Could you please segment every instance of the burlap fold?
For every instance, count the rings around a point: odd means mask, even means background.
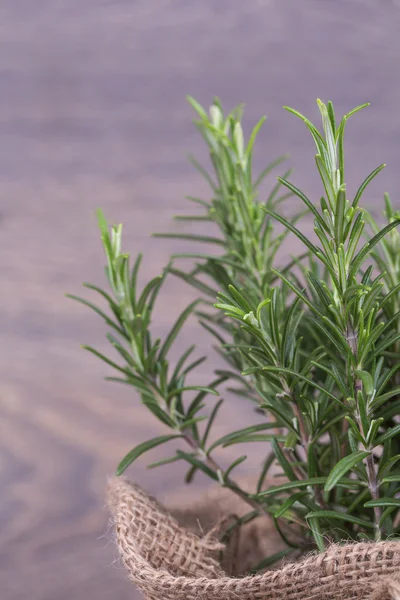
[[[277,551],[279,542],[274,531],[264,519],[258,519],[242,529],[239,540],[239,548],[228,547],[224,563],[219,561],[223,547],[217,536],[232,511],[230,506],[228,516],[224,511],[226,503],[215,495],[208,496],[204,503],[185,511],[175,511],[174,516],[138,487],[123,479],[115,479],[110,482],[108,498],[116,530],[119,552],[131,578],[148,600],[400,600],[400,541],[333,545],[324,553],[310,555],[296,562],[285,564],[278,569],[251,576],[234,577],[227,574],[226,564],[232,571],[233,555],[236,562],[234,572],[243,573],[256,561],[266,555],[266,544]]]

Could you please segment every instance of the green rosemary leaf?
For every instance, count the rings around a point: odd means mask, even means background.
[[[216,481],[218,481],[218,474],[209,467],[201,460],[194,455],[178,450],[177,455],[185,460],[194,467],[199,470],[205,473],[207,476]]]
[[[145,308],[149,298],[154,291],[159,288],[162,283],[163,279],[160,275],[149,281],[143,290],[141,295],[137,303],[137,313],[141,314]]]
[[[276,428],[276,423],[261,423],[238,430],[231,433],[223,436],[212,443],[208,450],[209,453],[219,446],[229,445],[230,442],[234,442],[238,439],[249,436],[251,434],[267,430]]]
[[[207,202],[199,198],[191,196],[187,196],[184,198],[194,203],[196,203],[208,208],[210,207],[210,204]]]
[[[310,251],[316,256],[318,252],[318,248],[303,234],[293,225],[287,219],[265,207],[261,207],[267,214],[280,223],[297,236]]]
[[[262,182],[269,173],[280,164],[288,158],[288,155],[284,155],[280,157],[279,157],[265,168],[263,170],[258,177],[254,183],[254,188],[256,189],[260,186]]]
[[[183,353],[176,364],[173,374],[171,379],[174,381],[179,377],[180,372],[183,367],[184,364],[188,358],[192,353],[195,349],[197,347],[193,344]]]
[[[251,155],[256,138],[261,128],[265,122],[267,118],[266,116],[263,116],[258,122],[253,129],[248,142],[245,153],[247,159],[251,156]]]
[[[181,438],[181,435],[166,435],[157,437],[150,440],[142,443],[137,446],[130,451],[123,459],[118,466],[116,472],[117,476],[121,475],[133,462],[143,454],[148,451],[158,446],[174,439]]]
[[[184,215],[174,215],[173,219],[177,221],[200,222],[213,222],[213,219],[206,215],[199,215],[195,214],[191,215],[192,214],[188,214]]]
[[[265,490],[263,490],[252,496],[256,499],[256,498],[260,498],[281,493],[290,490],[298,488],[300,489],[304,487],[306,488],[316,485],[325,484],[327,477],[315,477],[310,479],[290,481],[281,485],[276,486],[272,486]]]
[[[281,442],[285,442],[287,437],[283,435],[269,434],[252,434],[254,435],[249,435],[241,437],[236,437],[225,443],[222,447],[226,447],[242,443],[267,442],[275,440]]]
[[[357,271],[368,254],[377,243],[388,233],[400,224],[400,219],[397,219],[390,223],[386,226],[370,240],[366,243],[352,261],[350,268],[350,273],[353,274]]]
[[[274,372],[291,375],[295,376],[298,379],[307,383],[325,394],[329,397],[335,400],[338,400],[335,395],[320,386],[319,384],[305,376],[297,372],[287,368],[279,367],[267,366],[262,368],[263,371]]]
[[[218,245],[225,246],[224,240],[215,237],[199,235],[195,234],[165,233],[152,233],[153,237],[157,238],[172,239],[178,239],[190,241],[209,243]]]
[[[201,391],[195,397],[192,401],[188,409],[187,414],[188,417],[192,417],[199,409],[199,408],[207,394],[207,392]],[[220,384],[225,382],[229,378],[226,376],[221,376],[216,379],[212,381],[209,387],[214,388],[218,387]]]
[[[109,304],[113,311],[118,312],[118,306],[116,302],[114,301],[112,297],[103,290],[97,286],[84,281],[83,286],[86,288],[95,291],[101,295],[108,303]],[[65,296],[70,297],[68,294]]]
[[[377,446],[382,444],[386,441],[396,436],[400,436],[400,424],[399,424],[394,427],[388,429],[385,433],[378,437],[375,441],[374,446]]]
[[[168,399],[181,394],[187,391],[202,391],[212,395],[217,396],[219,395],[218,392],[210,388],[202,386],[186,386],[184,387],[172,390],[168,395]]]
[[[353,523],[368,528],[374,528],[374,523],[349,514],[331,510],[320,510],[311,512],[306,516],[307,520],[316,518],[321,519],[328,519],[341,520],[347,522]]]
[[[396,482],[400,482],[400,473],[393,475],[384,477],[382,480],[382,483],[389,483]]]
[[[244,297],[239,292],[234,286],[230,285],[229,290],[233,298],[241,309],[247,312],[251,312],[252,310],[251,306],[250,305]]]
[[[142,402],[155,417],[170,428],[175,428],[176,424],[173,420],[159,405],[155,399],[153,393],[149,391],[142,394],[141,398]]]
[[[117,370],[125,374],[125,375],[129,377],[131,372],[127,369],[120,366],[99,352],[90,346],[84,345],[82,345],[82,348],[88,351],[93,354],[99,358],[107,364]]]
[[[400,453],[389,458],[388,457],[382,458],[379,465],[378,474],[378,478],[385,478],[392,468],[400,459]],[[385,445],[390,441],[391,440],[386,440]]]
[[[261,571],[270,567],[277,562],[294,552],[294,548],[288,548],[271,555],[264,559],[260,562],[253,568],[249,571],[249,575],[254,575]]]
[[[391,506],[396,507],[400,507],[400,498],[399,498],[382,497],[377,500],[371,500],[365,503],[364,502],[364,507],[368,508],[371,507],[386,507]]]
[[[329,229],[326,224],[322,217],[314,205],[302,191],[295,186],[290,182],[285,179],[278,177],[278,181],[288,189],[302,200],[307,207],[313,214],[318,223],[329,233]]]
[[[198,171],[204,178],[210,186],[214,192],[214,193],[218,193],[218,189],[216,185],[209,175],[207,171],[203,168],[193,156],[189,155],[188,159],[189,161]]]
[[[220,399],[216,404],[213,409],[208,420],[208,421],[202,440],[202,447],[204,448],[206,444],[212,426],[214,422],[223,403],[223,399]],[[208,453],[209,454],[210,453],[210,449],[209,448]]]
[[[335,239],[337,247],[338,245],[344,242],[344,227],[345,217],[346,199],[346,195],[345,190],[341,188],[338,192],[336,201],[335,220]]]
[[[176,456],[174,456],[157,461],[151,463],[146,467],[149,469],[158,468],[156,467],[162,466],[176,462],[182,459],[181,458],[181,457],[174,455]]]
[[[303,490],[302,492],[298,492],[288,497],[286,501],[280,507],[280,508],[275,511],[274,518],[278,518],[284,515],[288,509],[292,507],[296,502],[304,496],[305,492]]]
[[[321,156],[318,153],[315,158],[316,163],[321,179],[322,180],[327,197],[329,203],[332,211],[333,212],[335,208],[335,193],[330,176],[329,175],[325,164]]]
[[[369,102],[360,105],[355,108],[348,113],[347,112],[346,119],[348,119],[353,115],[359,111],[364,109],[365,108],[370,106],[370,104]]]
[[[115,323],[100,309],[96,306],[90,302],[80,297],[71,294],[67,294],[66,297],[73,300],[78,302],[90,308],[100,316],[104,319],[108,326],[112,327],[115,330],[121,335],[125,337],[125,333],[122,328]]]
[[[359,451],[347,456],[346,456],[337,463],[330,473],[326,481],[324,488],[327,492],[332,490],[338,482],[338,481],[344,477],[344,475],[356,465],[365,458],[370,455],[370,451]]]
[[[314,538],[314,540],[320,552],[324,552],[325,550],[325,542],[324,537],[322,533],[320,523],[317,517],[309,517],[308,521]]]
[[[334,136],[336,136],[336,125],[335,114],[333,105],[331,101],[328,101],[327,106],[327,110],[332,130]]]
[[[175,340],[181,329],[183,325],[195,307],[198,303],[198,299],[189,305],[181,314],[178,318],[174,325],[167,336],[162,346],[158,355],[158,360],[161,361],[165,358],[170,348]]]
[[[230,475],[234,468],[235,468],[241,464],[247,459],[247,455],[244,455],[239,457],[234,461],[231,464],[224,473],[224,479],[227,480],[230,476]]]
[[[192,107],[198,114],[200,117],[206,121],[208,118],[206,111],[203,108],[192,96],[188,95],[187,94],[186,99]]]
[[[284,454],[277,440],[273,438],[272,444],[272,448],[277,460],[286,476],[287,476],[289,480],[294,481],[298,479],[295,474],[291,465]]]
[[[386,167],[386,164],[382,164],[374,170],[363,182],[356,193],[352,204],[353,208],[356,208],[358,205],[361,197],[366,188],[369,184],[379,173],[381,171]]]
[[[303,115],[298,111],[294,109],[284,105],[284,109],[298,117],[305,123],[310,131],[312,136],[314,140],[318,151],[321,152],[321,150],[326,149],[326,144],[317,128]]]

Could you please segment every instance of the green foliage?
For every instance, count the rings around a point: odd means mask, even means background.
[[[170,457],[151,464],[150,468],[179,460],[189,463],[188,482],[199,470],[245,499],[252,506],[251,519],[263,511],[273,516],[278,531],[291,548],[308,549],[311,540],[322,551],[327,541],[366,538],[378,539],[399,534],[400,452],[400,284],[397,277],[400,272],[400,213],[394,210],[387,194],[384,200],[386,225],[380,227],[362,203],[364,191],[385,165],[378,166],[361,184],[353,198],[348,196],[345,177],[344,132],[348,120],[367,105],[359,106],[336,122],[333,105],[317,101],[322,119],[322,132],[296,110],[284,107],[305,123],[316,146],[316,164],[324,194],[317,203],[290,182],[288,170],[264,197],[263,180],[283,161],[279,158],[257,176],[253,176],[253,151],[264,117],[254,127],[246,144],[241,123],[241,106],[225,116],[220,101],[216,98],[208,114],[193,98],[188,98],[198,117],[196,124],[209,149],[212,172],[190,159],[209,185],[210,199],[188,198],[204,212],[178,216],[183,221],[193,221],[200,228],[197,234],[156,234],[213,245],[218,253],[193,253],[174,255],[162,276],[149,281],[139,294],[137,280],[141,257],[130,268],[128,255],[121,251],[121,225],[110,229],[100,211],[99,222],[107,262],[106,273],[111,293],[87,284],[109,306],[107,313],[86,300],[74,297],[101,316],[111,332],[107,337],[119,357],[119,363],[86,346],[119,374],[110,378],[134,387],[143,403],[170,432],[134,447],[118,466],[118,474],[146,451],[177,439],[181,445]],[[193,358],[194,346],[188,347],[172,369],[169,358],[171,348],[192,312],[212,338],[228,367],[218,370],[207,388],[187,381],[205,357]],[[160,288],[167,276],[180,278],[200,293],[199,301],[191,304],[180,316],[164,339],[153,340],[151,319]],[[209,399],[227,381],[230,391],[251,402],[248,425],[216,439],[211,434],[223,399],[209,407]],[[221,466],[214,456],[226,446],[258,442],[264,461],[254,493],[247,493],[232,479],[232,472],[248,458],[239,453],[232,463]],[[297,237],[305,251],[283,265],[279,253],[288,235]],[[281,208],[288,197],[305,208],[290,218],[282,214]],[[314,220],[315,239],[310,239],[296,224],[304,217]],[[285,478],[277,485],[267,488],[264,481],[271,467]],[[264,422],[250,424],[254,407],[263,416]],[[178,259],[191,260],[189,271],[177,266]],[[213,235],[203,235],[202,222],[208,222]],[[264,566],[278,559],[267,556]]]

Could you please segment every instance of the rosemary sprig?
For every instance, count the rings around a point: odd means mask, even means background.
[[[291,545],[306,547],[310,540],[322,551],[327,541],[363,537],[379,539],[399,533],[400,395],[400,262],[400,217],[385,194],[385,224],[381,229],[362,202],[367,186],[385,166],[381,165],[365,178],[352,198],[348,195],[345,176],[344,131],[350,118],[368,105],[359,106],[337,121],[332,103],[318,102],[322,123],[321,130],[293,108],[285,108],[306,124],[316,148],[315,164],[322,183],[323,196],[315,202],[289,180],[290,170],[277,179],[266,196],[263,191],[264,179],[282,162],[280,158],[255,177],[253,173],[253,150],[265,117],[256,124],[246,144],[242,126],[242,106],[225,115],[220,101],[215,99],[208,114],[193,98],[188,98],[197,115],[196,124],[209,149],[212,173],[191,160],[210,186],[209,199],[188,198],[203,212],[179,217],[183,223],[192,219],[198,231],[173,235],[186,242],[199,241],[215,247],[216,253],[188,253],[174,256],[162,275],[148,282],[139,294],[137,280],[141,257],[130,267],[129,256],[121,251],[121,225],[110,229],[100,211],[99,221],[107,262],[106,273],[110,292],[85,284],[108,304],[108,313],[84,299],[74,297],[101,316],[109,329],[108,339],[119,356],[119,363],[86,346],[119,374],[111,378],[133,387],[146,407],[170,432],[134,447],[117,467],[120,474],[140,455],[167,442],[185,442],[187,451],[180,448],[151,467],[183,460],[189,464],[188,483],[199,470],[240,496],[252,507],[252,516],[261,511],[271,514],[282,537]],[[210,335],[228,367],[218,370],[208,386],[193,386],[186,381],[205,357],[193,358],[194,346],[188,347],[172,368],[169,359],[170,348],[193,312]],[[184,310],[165,338],[153,340],[151,318],[165,277],[179,277],[199,292],[204,308],[197,301]],[[215,439],[212,429],[223,399],[209,401],[227,381],[232,392],[249,401],[249,425]],[[231,464],[224,464],[222,448],[251,442],[259,443],[264,461],[256,488],[250,493],[239,486],[231,474],[247,457],[239,453]],[[278,258],[287,237],[295,235],[304,246],[304,252],[284,265]],[[265,488],[266,473],[276,463],[285,477],[274,487]],[[281,209],[288,197],[303,209],[289,219]],[[314,240],[300,230],[305,213],[314,220]],[[296,543],[289,540],[286,525],[296,523]],[[251,423],[254,408],[265,417],[263,422]],[[181,259],[190,260],[189,271],[177,266]]]

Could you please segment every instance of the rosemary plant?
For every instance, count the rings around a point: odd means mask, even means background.
[[[130,256],[121,251],[121,225],[110,228],[100,210],[99,221],[107,262],[106,271],[110,292],[85,283],[109,305],[107,313],[85,299],[73,297],[101,315],[110,331],[107,336],[120,358],[118,363],[89,346],[84,347],[107,363],[119,375],[107,378],[134,387],[146,408],[167,428],[167,433],[133,447],[116,469],[119,475],[141,455],[155,447],[173,441],[174,451],[166,459],[150,464],[150,468],[182,460],[188,462],[187,482],[200,470],[249,503],[248,521],[263,512],[270,514],[290,550],[307,548],[311,542],[323,551],[327,542],[363,538],[379,539],[399,534],[400,478],[400,383],[400,233],[400,214],[394,211],[387,194],[384,201],[386,225],[381,228],[360,201],[369,183],[386,165],[381,165],[366,178],[352,198],[346,193],[344,135],[348,120],[367,105],[359,106],[337,122],[332,103],[317,102],[322,118],[322,131],[294,109],[284,107],[304,122],[316,146],[315,164],[322,182],[323,196],[315,202],[289,181],[290,171],[279,177],[265,200],[260,185],[283,158],[265,168],[258,176],[253,176],[253,149],[264,118],[259,121],[245,144],[241,121],[243,108],[239,107],[226,116],[217,98],[208,113],[192,98],[188,98],[198,117],[196,124],[209,149],[212,173],[190,159],[210,186],[210,200],[188,197],[203,210],[199,215],[184,215],[177,218],[211,224],[218,233],[215,237],[202,234],[156,234],[214,245],[219,254],[194,253],[174,255],[161,276],[151,280],[139,292],[137,282],[141,259],[140,254],[130,267]],[[217,372],[207,387],[188,384],[188,378],[205,357],[193,359],[194,345],[187,348],[173,366],[169,359],[170,349],[192,311],[212,337],[227,366]],[[199,292],[199,300],[186,307],[163,340],[153,339],[151,321],[155,303],[166,276],[179,277]],[[251,402],[248,426],[215,439],[212,428],[223,400],[210,400],[227,381],[230,391]],[[236,482],[233,472],[248,457],[239,453],[231,465],[223,461],[223,447],[258,441],[261,456],[258,482],[251,494]],[[279,250],[287,235],[295,235],[304,245],[304,252],[279,268]],[[310,240],[296,225],[303,217],[314,220],[315,240]],[[303,210],[290,219],[282,215],[281,207],[289,196],[291,207],[296,201]],[[274,464],[282,477],[272,488],[265,485],[265,477]],[[181,258],[190,259],[191,269],[184,271],[176,265]],[[264,417],[254,425],[254,409]],[[267,558],[268,564],[282,555]]]

